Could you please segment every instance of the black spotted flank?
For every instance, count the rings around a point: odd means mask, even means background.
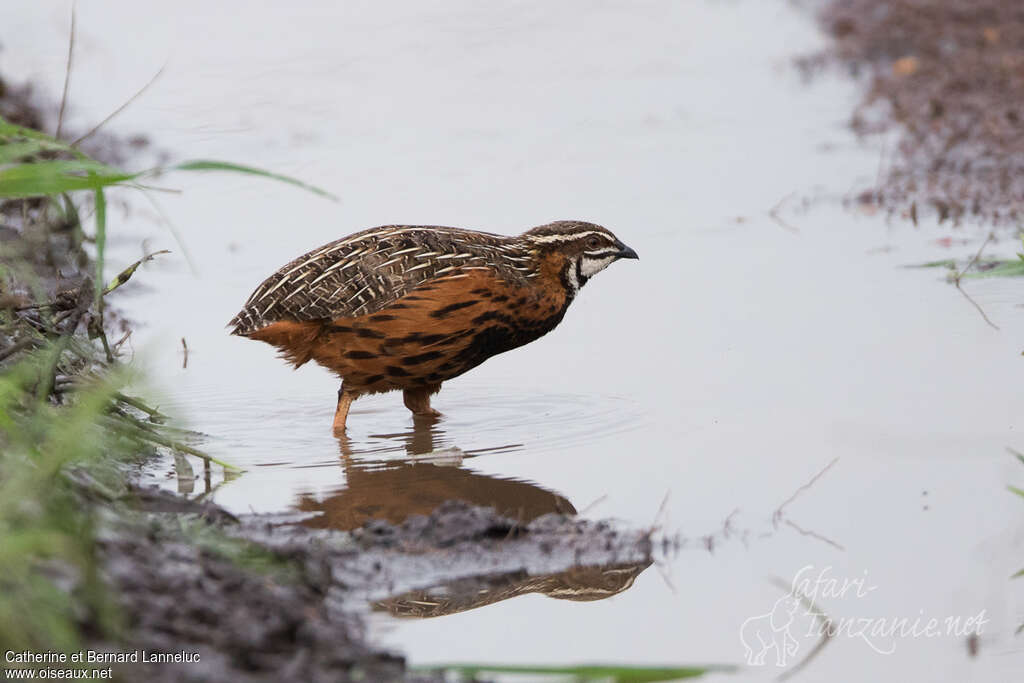
[[[384,379],[384,375],[376,375],[368,376],[365,381],[365,384],[370,385],[375,384],[380,381]]]
[[[497,303],[499,303],[504,302],[509,300],[509,296],[505,295],[501,295],[493,297],[493,301]]]
[[[480,303],[479,300],[470,300],[451,304],[431,312],[432,317],[440,319],[455,311]]]
[[[438,334],[425,335],[419,332],[415,332],[403,337],[393,337],[386,340],[387,344],[402,344],[417,343],[423,345],[428,345],[436,343],[445,339],[450,335]]]
[[[371,352],[359,350],[354,350],[345,353],[345,357],[351,359],[373,359],[377,357],[377,355]]]
[[[506,323],[514,325],[514,320],[507,315],[497,311],[488,311],[472,319],[472,323],[479,325],[480,324],[493,320],[499,320]]]
[[[400,367],[394,366],[388,366],[385,368],[387,375],[395,377],[406,377],[410,376],[410,373],[404,369]]]
[[[415,365],[442,357],[444,354],[438,351],[431,351],[424,353],[407,357],[401,359],[401,363],[405,365]]]
[[[375,330],[366,328],[360,328],[355,330],[356,335],[359,337],[366,338],[381,339],[386,338],[384,334]]]
[[[324,329],[329,334],[334,334],[351,333],[354,331],[352,327],[350,327],[332,324],[327,324]]]
[[[370,316],[369,320],[373,322],[383,322],[395,320],[396,316],[392,315],[382,314],[379,314]]]

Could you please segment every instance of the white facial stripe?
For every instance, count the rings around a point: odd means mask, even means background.
[[[584,254],[580,267],[580,272],[588,279],[592,277],[616,260],[617,254],[601,257],[603,258],[591,258],[588,254]]]
[[[605,248],[602,249],[584,252],[584,256],[587,258],[596,260],[611,257],[619,256],[619,250],[616,248]]]
[[[538,236],[532,235],[525,236],[531,241],[540,244],[544,244],[562,242],[573,242],[590,235],[600,235],[606,237],[610,237],[606,233],[595,231],[584,231],[579,233],[565,234],[543,235]]]

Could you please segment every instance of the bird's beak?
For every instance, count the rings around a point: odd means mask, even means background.
[[[619,244],[620,250],[617,258],[624,259],[637,259],[639,258],[635,250],[625,245],[620,242]]]

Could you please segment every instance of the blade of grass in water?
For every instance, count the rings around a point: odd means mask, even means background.
[[[725,666],[670,667],[638,667],[611,665],[550,666],[463,664],[445,664],[428,667],[416,667],[416,669],[426,671],[441,671],[469,677],[481,674],[527,674],[564,677],[572,677],[576,680],[587,681],[613,681],[617,683],[654,683],[699,677],[712,672],[732,672],[735,667]]]
[[[338,201],[337,196],[320,188],[291,177],[266,171],[261,169],[232,163],[207,160],[191,160],[169,167],[169,170],[204,171],[225,171],[255,175],[276,180],[297,186],[319,195]]]

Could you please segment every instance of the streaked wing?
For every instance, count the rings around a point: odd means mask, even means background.
[[[230,323],[236,334],[247,334],[272,322],[282,320],[313,321],[355,317],[374,313],[394,303],[401,297],[434,278],[487,269],[496,269],[500,260],[502,272],[526,273],[529,255],[507,237],[452,228],[413,226],[388,226],[367,230],[325,245],[290,262],[264,281],[250,297],[241,311]]]

